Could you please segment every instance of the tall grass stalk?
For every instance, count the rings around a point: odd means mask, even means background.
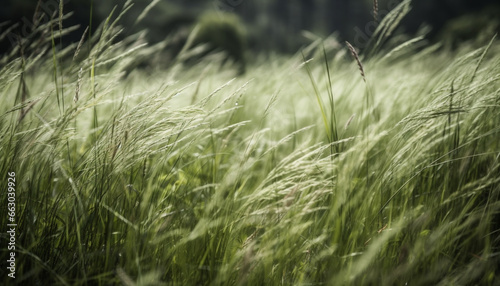
[[[497,39],[476,52],[463,49],[451,55],[431,49],[418,51],[411,40],[391,48],[386,41],[398,19],[409,9],[409,1],[403,1],[396,11],[382,19],[376,35],[377,51],[394,51],[390,53],[356,54],[354,58],[367,84],[361,84],[352,62],[345,59],[346,50],[315,42],[304,55],[258,58],[245,75],[237,77],[211,57],[200,59],[203,72],[196,66],[183,65],[181,59],[172,59],[172,66],[149,73],[140,69],[127,73],[128,66],[141,58],[157,56],[160,51],[140,46],[132,37],[119,41],[117,18],[110,17],[94,32],[90,27],[80,44],[61,49],[55,44],[62,33],[55,32],[42,39],[38,50],[29,39],[19,40],[23,44],[0,58],[0,173],[16,172],[16,281],[2,274],[0,284],[81,285],[410,285],[497,285],[499,256],[500,132],[500,49]],[[0,233],[0,261],[10,258],[8,233]],[[49,31],[61,18],[55,19],[35,29]],[[0,225],[7,225],[8,216],[1,207]],[[7,207],[7,195],[1,195],[1,203]],[[305,60],[311,55],[321,60]],[[78,51],[88,46],[89,52]]]

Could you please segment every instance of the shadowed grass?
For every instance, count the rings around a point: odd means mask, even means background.
[[[327,45],[308,51],[321,59],[304,62],[303,55],[257,60],[244,76],[235,78],[233,70],[224,70],[210,57],[199,61],[204,70],[174,62],[174,66],[149,74],[139,69],[126,74],[127,67],[145,50],[154,54],[133,38],[115,41],[119,29],[111,17],[92,35],[65,53],[49,40],[42,54],[16,52],[3,56],[0,77],[0,173],[16,172],[16,280],[7,277],[5,267],[0,278],[4,284],[77,285],[408,285],[497,285],[499,256],[500,127],[500,48],[495,39],[483,49],[450,55],[412,49],[415,39],[388,49],[396,52],[366,58],[354,57],[369,75],[369,87],[360,81],[359,74],[346,52]],[[383,19],[379,27],[381,44],[392,31],[395,21]],[[9,254],[6,248],[9,238],[4,231],[0,236],[1,260],[6,261]],[[409,2],[405,0],[393,18],[406,11]],[[7,225],[7,215],[2,211],[1,224]],[[89,53],[78,51],[88,43]],[[7,204],[7,196],[2,195],[2,204]]]

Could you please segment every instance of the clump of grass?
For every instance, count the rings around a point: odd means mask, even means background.
[[[411,9],[411,0],[404,0],[399,4],[385,16],[377,27],[370,40],[366,49],[366,55],[373,56],[378,53],[386,42],[391,36],[403,18]]]
[[[234,79],[206,60],[204,74],[188,68],[180,74],[177,66],[151,74],[137,70],[124,79],[124,72],[143,50],[132,40],[116,41],[117,22],[111,17],[97,31],[66,51],[46,40],[43,55],[21,50],[3,57],[0,78],[0,173],[16,172],[16,266],[16,282],[55,285],[154,285],[169,284],[192,285],[296,285],[311,284],[374,285],[497,284],[499,211],[499,103],[500,77],[498,43],[493,40],[487,48],[454,57],[448,54],[407,52],[388,61],[383,55],[363,56],[348,44],[364,80],[364,86],[343,56],[347,49],[339,50],[336,57],[328,48],[316,49],[323,61],[305,61],[304,56],[268,58],[250,67],[244,76]],[[404,13],[410,2],[404,1],[397,11],[380,22],[380,35],[389,35],[395,22],[387,19]],[[0,234],[1,260],[7,260],[7,234]],[[352,124],[353,114],[365,114],[364,126]],[[314,99],[304,94],[309,84],[313,85]],[[7,285],[13,281],[4,274],[1,281]],[[381,114],[379,118],[365,111],[369,108]],[[365,108],[368,88],[373,97]],[[89,53],[77,52],[88,43]],[[7,215],[1,214],[0,223],[6,225]]]

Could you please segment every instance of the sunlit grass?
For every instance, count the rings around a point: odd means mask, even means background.
[[[500,62],[498,42],[474,51],[463,49],[452,55],[413,48],[413,39],[389,53],[377,53],[361,60],[365,79],[360,77],[358,66],[347,48],[326,44],[311,48],[312,59],[305,64],[303,55],[257,59],[244,76],[235,77],[236,70],[209,57],[194,67],[177,62],[167,69],[125,71],[142,51],[154,52],[132,38],[116,43],[112,41],[118,29],[110,18],[91,38],[92,49],[79,53],[83,59],[72,60],[76,45],[65,56],[53,44],[41,55],[5,55],[1,69],[0,144],[1,173],[17,172],[17,283],[48,285],[383,285],[496,285],[499,244]],[[7,258],[5,233],[1,235],[2,261]],[[1,223],[6,226],[6,215],[2,214]],[[2,281],[12,283],[5,274]]]

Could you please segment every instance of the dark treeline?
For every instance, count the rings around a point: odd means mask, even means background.
[[[255,50],[276,50],[282,52],[294,52],[306,42],[301,33],[304,29],[323,37],[336,33],[341,40],[349,40],[362,46],[363,39],[369,38],[375,25],[372,0],[214,0],[161,0],[150,12],[150,16],[146,17],[142,23],[136,24],[135,20],[151,1],[147,0],[135,0],[134,8],[129,11],[122,24],[126,26],[129,33],[145,28],[149,30],[149,41],[154,43],[164,39],[166,35],[180,25],[190,25],[196,21],[197,17],[207,10],[225,11],[235,13],[244,21],[249,39],[249,46]],[[428,37],[435,39],[448,21],[465,14],[480,15],[483,10],[491,11],[498,0],[444,0],[440,1],[428,0],[419,0],[412,3],[413,9],[403,23],[402,31],[414,34],[424,23],[433,28]],[[1,34],[14,22],[20,25],[9,34],[26,34],[34,20],[33,16],[38,0],[2,0],[2,8],[0,12]],[[74,11],[74,15],[65,21],[66,26],[80,24],[81,28],[64,40],[68,42],[78,41],[85,28],[90,23],[91,0],[63,0],[65,12]],[[93,0],[93,28],[107,16],[115,5],[122,7],[126,0],[99,1]],[[401,0],[378,0],[379,16],[383,16],[398,4]],[[57,10],[59,0],[44,0],[41,11],[50,17],[51,11]],[[15,43],[15,37],[7,36],[1,43],[0,51],[4,52]],[[478,29],[482,29],[483,23]],[[491,17],[500,16],[496,14]]]

